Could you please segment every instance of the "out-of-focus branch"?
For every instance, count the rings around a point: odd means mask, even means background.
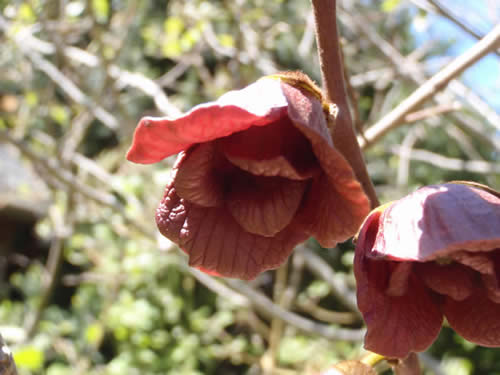
[[[465,160],[450,158],[425,150],[413,149],[409,156],[412,160],[421,161],[445,169],[457,171],[463,171],[482,174],[500,174],[500,165],[480,160]],[[402,155],[402,149],[398,146],[391,147],[392,152],[398,155]]]
[[[116,130],[119,126],[118,121],[114,116],[90,98],[67,77],[50,62],[37,53],[24,46],[22,42],[22,39],[16,38],[19,46],[24,55],[28,57],[36,68],[42,71],[72,100],[88,109],[91,113],[105,125],[111,129]]]
[[[26,339],[31,339],[38,327],[40,320],[45,309],[48,305],[53,294],[58,280],[63,259],[63,250],[65,241],[73,232],[73,222],[74,202],[73,191],[69,191],[66,200],[66,205],[64,213],[60,214],[55,210],[50,213],[54,234],[52,237],[52,242],[50,247],[47,261],[46,272],[43,282],[44,289],[42,293],[40,301],[35,311],[26,321]]]
[[[336,0],[311,0],[315,20],[317,45],[324,91],[327,100],[337,105],[339,110],[335,126],[332,132],[334,143],[351,165],[356,176],[362,185],[364,190],[371,202],[372,208],[379,205],[378,199],[371,180],[368,174],[359,145],[357,141],[348,104],[346,88],[342,63],[340,40],[337,28]]]
[[[340,13],[346,25],[362,33],[371,44],[382,52],[385,57],[390,61],[393,66],[400,74],[418,85],[423,85],[426,81],[426,76],[424,70],[412,60],[403,56],[389,43],[378,34],[369,21],[359,13],[353,16],[343,10]],[[449,85],[442,93],[438,93],[432,97],[440,104],[448,104],[454,100],[454,95],[461,96],[474,108],[489,121],[492,126],[498,128],[500,120],[494,120],[500,117],[485,103],[476,97],[471,103],[472,95],[463,95],[463,91],[457,92],[455,88],[459,85],[465,86],[458,81],[454,80]],[[461,127],[472,133],[485,144],[495,149],[500,149],[500,142],[494,138],[489,137],[484,134],[484,125],[470,116],[464,116],[464,113],[456,114],[452,113],[451,116],[456,124]],[[361,147],[364,148],[370,146],[359,137],[361,143]],[[480,101],[482,102],[481,109],[476,105]],[[483,112],[484,107],[488,107],[489,111]]]
[[[0,336],[0,375],[18,375],[17,370],[11,351],[5,343],[1,335]]]
[[[437,1],[435,0],[411,0],[414,4],[423,9],[432,11],[446,18],[450,21],[456,25],[465,32],[477,39],[482,39],[483,35],[472,27],[461,20],[449,9],[448,9]],[[500,51],[496,49],[495,53],[500,57]]]
[[[233,279],[229,279],[225,282],[239,293],[245,295],[253,305],[265,315],[273,317],[278,317],[292,326],[304,332],[317,335],[332,340],[359,341],[364,337],[365,329],[348,329],[338,328],[323,324],[317,323],[282,308],[274,303],[265,296],[252,288],[246,283]]]
[[[462,108],[458,102],[448,104],[441,104],[413,112],[407,114],[404,119],[404,122],[407,123],[415,122],[424,120],[430,117],[432,117],[458,110]]]
[[[141,74],[128,71],[120,68],[114,64],[110,64],[107,69],[108,74],[119,83],[125,86],[129,86],[138,89],[153,99],[156,106],[159,111],[168,116],[174,117],[181,114],[180,110],[171,104],[166,95],[157,83]],[[10,31],[9,23],[0,15],[0,30],[4,30],[7,35],[11,34],[15,35],[16,43],[27,50],[44,55],[52,55],[56,53],[56,47],[51,43],[44,41],[33,36],[30,27],[16,33]],[[62,47],[63,54],[70,59],[83,65],[90,67],[98,67],[102,64],[98,57],[82,49],[71,46]]]
[[[359,317],[362,317],[357,307],[356,297],[352,290],[350,290],[346,284],[336,276],[331,268],[326,261],[325,261],[311,250],[304,246],[302,246],[295,250],[300,251],[304,256],[306,266],[318,277],[327,282],[333,295],[340,300],[341,303],[348,308]]]
[[[498,25],[484,38],[427,81],[412,94],[390,112],[364,132],[364,139],[359,137],[359,141],[362,147],[366,147],[375,142],[392,129],[404,123],[404,119],[407,114],[413,111],[447,85],[453,79],[494,49],[497,48],[500,41],[500,25]]]
[[[20,150],[22,154],[31,160],[36,165],[40,167],[46,172],[52,176],[60,183],[80,194],[86,198],[96,202],[104,206],[109,207],[119,212],[125,220],[127,222],[138,231],[149,237],[154,238],[154,234],[148,229],[144,228],[142,224],[137,222],[126,213],[124,207],[114,195],[109,193],[103,192],[88,185],[79,180],[76,176],[66,169],[62,168],[56,159],[48,159],[34,152],[28,145],[12,136],[6,131],[0,131],[0,140],[6,140]]]
[[[423,126],[418,125],[411,128],[405,136],[401,144],[398,155],[400,156],[399,161],[397,173],[397,177],[396,181],[398,186],[407,186],[410,173],[410,166],[411,154],[414,146],[417,141],[422,138],[425,133]]]

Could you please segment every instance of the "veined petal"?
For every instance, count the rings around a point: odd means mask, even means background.
[[[230,161],[239,167],[253,174],[271,176],[278,176],[295,179],[306,179],[318,172],[320,168],[309,141],[293,124],[288,116],[283,116],[271,124],[259,127],[253,126],[246,130],[220,139],[218,143],[224,154]]]
[[[308,96],[299,90],[287,84],[283,84],[283,91],[289,103],[288,114],[293,123],[310,141],[313,151],[323,170],[324,174],[314,178],[300,213],[311,233],[323,247],[333,247],[338,242],[345,241],[356,232],[370,210],[370,204],[360,184],[355,178],[354,174],[349,164],[345,159],[334,147],[325,119],[322,104],[316,98]]]
[[[244,279],[252,279],[265,270],[275,268],[283,263],[297,244],[305,240],[307,236],[296,223],[292,223],[282,231],[273,237],[265,237],[246,232],[223,207],[207,208],[193,204],[181,198],[177,195],[173,186],[169,184],[166,189],[165,195],[156,212],[156,219],[159,230],[165,236],[178,244],[190,257],[189,264],[213,274]]]
[[[237,223],[249,232],[267,237],[272,236],[281,231],[291,223],[302,200],[303,195],[307,185],[307,181],[293,181],[279,177],[271,177],[255,176],[242,172],[239,176],[235,176],[235,180],[232,181],[231,190],[227,195],[227,208]]]
[[[387,229],[379,236],[372,250],[382,256],[397,260],[408,260],[429,261],[444,257],[462,250],[473,252],[490,251],[500,246],[500,198],[483,190],[464,185],[454,184],[445,184],[424,187],[396,202],[385,210],[382,216],[381,226]]]
[[[390,357],[405,357],[411,352],[423,351],[429,347],[439,334],[443,316],[435,297],[414,275],[410,274],[407,284],[407,293],[400,296],[389,296],[386,292],[388,287],[380,288],[381,285],[388,285],[388,276],[390,272],[388,261],[380,260],[375,260],[356,254],[355,268],[357,283],[357,298],[359,307],[367,326],[367,332],[365,338],[365,349]]]
[[[367,218],[359,234],[356,246],[354,265],[354,271],[357,282],[357,303],[367,325],[367,332],[365,338],[365,348],[388,357],[406,357],[411,351],[422,351],[432,344],[440,330],[442,322],[442,314],[433,294],[411,273],[405,282],[407,293],[399,296],[389,296],[387,292],[390,285],[390,276],[394,268],[394,263],[379,259],[372,259],[367,256],[377,236],[379,228],[380,211],[373,211]]]
[[[223,177],[217,169],[218,164],[225,163],[229,164],[227,161],[223,160],[223,156],[217,154],[214,143],[209,142],[202,144],[193,146],[182,158],[182,162],[177,165],[178,170],[175,179],[174,184],[177,194],[183,198],[191,202],[202,206],[209,207],[217,206],[223,201],[224,195],[224,184]]]
[[[445,315],[450,325],[456,332],[467,340],[476,344],[489,347],[500,347],[500,304],[493,302],[487,295],[486,291],[479,290],[464,301],[457,301],[447,297],[443,307]]]
[[[447,296],[455,300],[460,301],[467,298],[480,286],[477,274],[474,270],[461,264],[455,263],[444,265],[440,265],[433,262],[429,262],[421,263],[415,262],[416,272],[426,285],[428,287],[437,293]]]
[[[171,119],[163,117],[159,118],[147,117],[141,119],[135,131],[132,145],[127,154],[127,159],[134,162],[145,164],[154,163],[188,148],[193,144],[211,141],[247,129],[251,126],[264,126],[275,121],[286,114],[287,103],[282,92],[280,82],[272,79],[262,79],[240,90],[230,91],[222,96],[216,101],[199,105],[180,117]]]

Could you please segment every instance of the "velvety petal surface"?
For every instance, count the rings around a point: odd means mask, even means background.
[[[365,338],[365,349],[390,357],[405,357],[412,351],[422,351],[429,347],[436,338],[440,330],[442,322],[442,313],[434,296],[415,275],[410,274],[407,283],[407,293],[400,296],[390,296],[386,294],[389,283],[391,273],[394,268],[389,261],[371,259],[365,255],[374,243],[378,230],[378,220],[381,212],[373,212],[367,219],[358,237],[355,255],[354,270],[357,283],[357,303],[367,325],[367,332]]]
[[[303,195],[307,185],[307,181],[293,181],[280,177],[270,177],[256,176],[245,173],[241,173],[241,175],[235,177],[231,184],[231,190],[226,197],[226,204],[228,210],[239,225],[244,229],[252,233],[264,236],[272,236],[281,231],[292,221],[302,200]]]
[[[279,176],[294,179],[306,179],[319,172],[320,168],[309,141],[293,124],[287,115],[270,124],[259,127],[252,126],[248,130],[236,133],[221,139],[218,142],[225,156],[234,164],[252,174],[270,176]]]
[[[143,164],[154,163],[188,148],[195,143],[201,143],[221,138],[246,129],[252,126],[264,126],[286,115],[287,102],[283,95],[280,82],[272,79],[262,79],[240,90],[231,91],[221,96],[217,101],[198,105],[187,113],[177,118],[166,118],[144,117],[139,123],[135,131],[132,145],[127,154],[127,159],[134,162]]]
[[[461,264],[456,263],[445,265],[436,264],[435,262],[415,263],[415,271],[425,284],[429,288],[442,295],[448,296],[453,299],[459,301],[463,300],[470,296],[480,284],[477,273],[472,269]]]
[[[309,192],[308,192],[300,212],[303,221],[311,233],[323,247],[332,247],[354,235],[370,209],[370,204],[360,184],[355,178],[350,165],[334,147],[327,125],[321,103],[316,99],[289,85],[283,83],[283,91],[289,104],[288,115],[293,123],[311,143],[313,151],[322,168],[324,173],[314,178]]]
[[[456,301],[447,297],[444,307],[444,313],[451,327],[459,334],[467,340],[480,345],[490,347],[500,347],[500,304],[496,303],[489,299],[485,291],[480,290],[463,301]]]
[[[186,152],[186,155],[182,157],[183,161],[178,167],[174,184],[176,191],[181,197],[199,205],[207,207],[213,207],[221,204],[224,197],[224,182],[222,172],[219,172],[220,164],[229,162],[222,160],[222,156],[217,153],[214,142],[210,142],[194,146]]]
[[[471,252],[487,251],[500,247],[500,198],[480,189],[458,184],[445,184],[424,187],[398,201],[385,210],[381,218],[381,225],[386,229],[382,235],[378,237],[373,249],[379,256],[386,256],[393,259],[427,261],[445,257],[457,251],[464,250]]]
[[[172,183],[166,187],[165,195],[156,212],[156,219],[159,230],[163,235],[179,245],[190,256],[189,264],[210,273],[228,277],[235,277],[243,279],[253,279],[260,273],[268,269],[276,268],[286,260],[295,245],[307,239],[307,234],[294,222],[273,237],[266,237],[250,233],[243,229],[224,207],[203,207],[189,202],[178,195]],[[172,177],[175,178],[176,169]]]

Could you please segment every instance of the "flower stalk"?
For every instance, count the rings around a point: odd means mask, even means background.
[[[343,71],[339,37],[337,29],[336,14],[336,0],[311,0],[315,19],[316,35],[320,64],[323,86],[326,98],[340,108],[332,134],[334,144],[349,162],[369,199],[373,208],[380,205],[372,182],[369,176],[353,127],[352,118],[349,109]]]

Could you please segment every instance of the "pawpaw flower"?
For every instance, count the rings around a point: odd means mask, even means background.
[[[449,183],[424,187],[400,200],[386,205],[370,213],[360,231],[356,244],[354,270],[357,283],[358,306],[367,325],[365,346],[368,350],[390,357],[405,357],[410,352],[423,351],[431,345],[438,335],[444,316],[452,328],[465,339],[482,346],[500,347],[500,195],[488,187],[472,183]]]
[[[334,116],[328,112],[333,107],[324,104],[319,90],[308,77],[298,73],[286,73],[263,78],[240,90],[227,92],[216,101],[199,105],[176,119],[146,117],[141,120],[135,132],[132,146],[127,155],[128,160],[138,163],[155,163],[173,154],[179,153],[163,198],[156,212],[156,219],[159,230],[163,235],[179,245],[189,256],[190,265],[212,274],[251,280],[264,270],[275,268],[283,263],[297,244],[313,235],[326,248],[349,238],[356,232],[369,210],[369,203],[349,164],[335,148],[327,125],[334,126]]]

